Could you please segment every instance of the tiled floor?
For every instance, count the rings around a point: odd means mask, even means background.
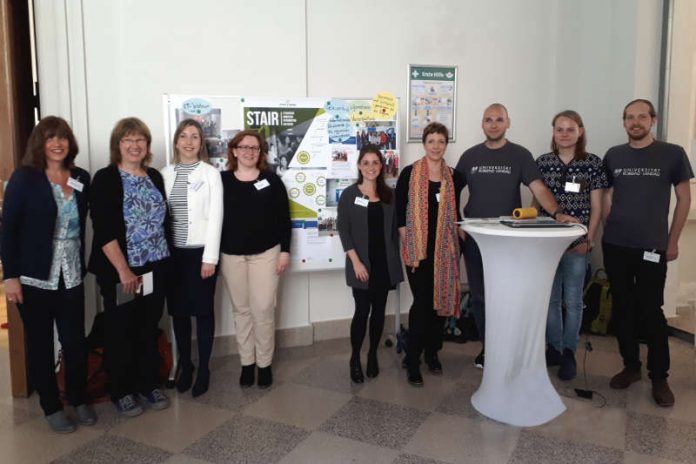
[[[23,400],[10,398],[7,351],[0,352],[0,463],[59,463],[314,463],[427,464],[450,463],[624,463],[629,464],[696,463],[696,369],[694,347],[680,340],[671,339],[672,373],[670,380],[678,402],[674,408],[662,409],[652,403],[647,377],[626,391],[611,391],[608,386],[609,378],[622,367],[614,339],[593,337],[594,351],[586,355],[587,385],[601,394],[590,401],[575,398],[573,387],[586,388],[583,376],[572,382],[560,382],[551,371],[552,379],[569,410],[548,424],[533,428],[517,428],[495,422],[476,413],[469,400],[481,380],[481,372],[472,366],[479,344],[447,344],[441,356],[445,370],[442,378],[425,374],[425,387],[418,389],[408,385],[394,349],[383,348],[380,352],[381,374],[356,387],[348,379],[348,341],[344,339],[318,343],[313,346],[279,350],[274,363],[275,385],[267,391],[238,388],[239,360],[233,356],[214,359],[211,390],[199,399],[170,391],[173,407],[161,412],[149,411],[134,420],[118,417],[110,404],[98,404],[99,423],[94,427],[83,427],[73,434],[61,437],[50,432],[34,398]],[[578,361],[581,368],[585,352],[581,350]]]

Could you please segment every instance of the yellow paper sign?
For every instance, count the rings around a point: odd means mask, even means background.
[[[388,92],[380,92],[372,99],[372,106],[373,118],[378,119],[386,120],[395,118],[397,108],[397,100],[395,96]]]

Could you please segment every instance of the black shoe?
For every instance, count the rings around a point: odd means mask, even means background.
[[[408,383],[415,387],[421,387],[424,385],[423,378],[418,367],[413,368],[408,369],[407,379]]]
[[[349,365],[350,369],[350,377],[353,383],[360,384],[364,382],[364,377],[361,365],[359,358],[351,358]]]
[[[245,388],[253,386],[255,380],[255,376],[256,364],[251,364],[253,365],[242,366],[242,369],[239,381],[241,387]]]
[[[566,348],[563,352],[562,358],[559,369],[558,374],[559,379],[566,381],[573,380],[576,376],[576,366],[575,353],[571,350]]]
[[[259,388],[263,389],[268,388],[272,385],[273,381],[272,376],[271,365],[263,368],[258,367],[258,380],[257,384]]]
[[[548,367],[558,366],[561,365],[563,359],[563,355],[551,345],[548,345],[545,355],[547,368]]]
[[[368,354],[367,363],[366,374],[368,378],[373,378],[378,376],[379,372],[379,367],[376,353],[374,354]]]
[[[427,366],[430,373],[434,375],[442,375],[443,373],[441,362],[439,361],[437,353],[431,355],[425,354],[425,362]]]
[[[474,362],[474,366],[480,369],[484,369],[485,353],[483,348],[477,357],[476,357]]]
[[[195,398],[200,396],[207,392],[209,388],[210,373],[208,369],[204,369],[200,368],[198,372],[195,383],[192,389],[192,396]]]
[[[176,388],[178,392],[183,393],[187,391],[191,388],[193,381],[193,373],[195,369],[193,365],[190,363],[185,367],[180,364],[177,375],[176,384]]]

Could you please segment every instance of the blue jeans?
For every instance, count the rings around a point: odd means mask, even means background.
[[[546,333],[546,342],[562,353],[565,348],[575,352],[579,341],[579,333],[582,322],[584,281],[586,272],[587,255],[568,251],[562,256],[555,275],[549,305]],[[563,302],[566,309],[565,319],[563,315]]]

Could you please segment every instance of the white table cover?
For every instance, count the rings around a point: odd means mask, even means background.
[[[461,225],[470,239],[474,239],[479,247],[483,260],[486,314],[485,341],[485,364],[481,385],[470,400],[474,408],[485,416],[501,422],[517,426],[536,426],[547,422],[564,412],[566,408],[550,381],[545,362],[545,332],[550,294],[556,269],[563,253],[574,240],[587,232],[581,225],[565,228],[512,228],[497,222],[465,222]]]

